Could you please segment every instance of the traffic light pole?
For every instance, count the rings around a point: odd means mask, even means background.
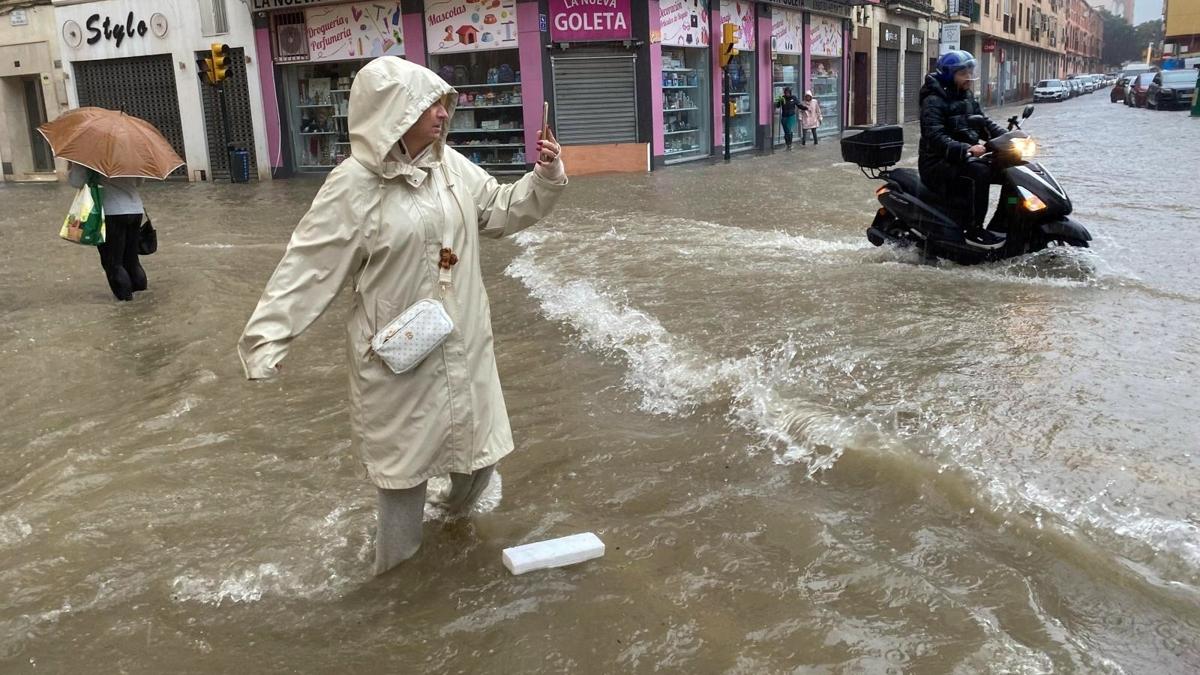
[[[723,70],[723,97],[724,141],[724,161],[731,161],[731,128],[732,118],[730,112],[731,107],[730,80],[729,69],[727,65]]]
[[[230,181],[234,183],[234,170],[232,152],[234,148],[232,137],[230,120],[226,98],[223,85],[219,84],[215,86],[215,92],[219,102],[220,112],[222,119],[222,130],[225,143],[226,155]]]

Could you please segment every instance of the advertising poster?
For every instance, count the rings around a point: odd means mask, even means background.
[[[843,34],[841,24],[841,19],[837,19],[813,15],[810,21],[810,35],[811,55],[816,56],[824,56],[841,57],[843,50]]]
[[[401,3],[397,0],[389,2],[344,4],[305,10],[310,59],[314,61],[326,61],[371,58],[387,55],[404,56],[404,44],[401,19]]]
[[[721,24],[730,23],[738,25],[741,29],[740,38],[736,46],[737,49],[745,51],[754,51],[756,44],[756,22],[753,2],[747,2],[740,0],[721,0]]]
[[[430,54],[441,54],[472,51],[516,48],[518,44],[518,32],[516,22],[516,0],[425,0],[425,22],[427,49]]]
[[[781,54],[802,54],[803,46],[803,15],[799,12],[793,12],[779,9],[775,9],[772,18],[772,51]]]
[[[710,36],[709,4],[707,0],[661,0],[660,8],[662,44],[668,46],[695,47],[708,47]]]
[[[632,37],[631,18],[631,0],[550,0],[549,5],[551,20],[550,30],[552,42],[578,42],[604,40],[626,40]]]

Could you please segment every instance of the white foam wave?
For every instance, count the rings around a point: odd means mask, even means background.
[[[449,477],[438,476],[432,478],[428,481],[426,502],[424,512],[424,520],[442,520],[448,517],[446,510],[440,505],[448,499],[451,489],[451,482]],[[503,493],[502,479],[499,471],[495,471],[487,485],[471,509],[471,513],[478,514],[487,513],[495,510],[501,502]]]
[[[33,530],[32,526],[18,516],[12,515],[0,516],[0,545],[9,545],[14,544],[28,537],[32,534]]]
[[[298,595],[307,597],[311,592],[298,576],[274,563],[263,563],[254,568],[246,569],[217,578],[194,575],[180,575],[171,582],[173,599],[180,601],[189,601],[219,606],[226,602],[237,603],[259,602],[265,595],[293,596]]]
[[[795,382],[796,373],[790,366],[797,350],[792,341],[739,358],[717,358],[670,334],[653,316],[614,299],[582,279],[563,282],[536,262],[536,246],[529,243],[546,240],[544,236],[521,240],[528,248],[507,267],[506,273],[521,281],[539,302],[547,318],[569,324],[577,330],[584,345],[599,352],[623,359],[628,365],[624,374],[624,386],[641,394],[641,409],[652,414],[687,415],[703,404],[724,400],[731,401],[730,418],[761,439],[763,446],[775,453],[775,461],[787,464],[804,463],[811,474],[832,467],[849,440],[861,432],[858,421],[844,417],[831,409],[800,408],[795,401],[781,401],[778,390]]]

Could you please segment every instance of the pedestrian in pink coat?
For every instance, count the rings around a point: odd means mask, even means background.
[[[818,142],[817,137],[817,129],[821,124],[823,117],[819,101],[815,99],[811,91],[806,91],[803,99],[803,103],[800,107],[801,111],[800,115],[801,127],[801,144],[806,146],[806,141],[810,131],[815,145]]]

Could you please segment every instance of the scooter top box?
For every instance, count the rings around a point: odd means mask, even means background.
[[[898,125],[883,125],[868,128],[855,135],[841,139],[842,159],[867,169],[879,169],[894,165],[900,160],[903,148],[903,128]]]

